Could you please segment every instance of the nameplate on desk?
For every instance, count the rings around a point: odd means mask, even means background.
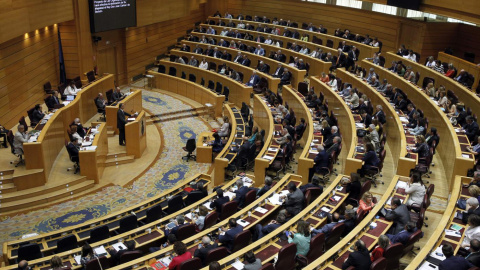
[[[92,141],[85,141],[87,142],[82,142],[82,147],[91,146],[92,145]]]
[[[273,160],[274,158],[275,157],[271,156],[264,155],[262,158],[269,160]]]
[[[136,118],[134,117],[131,117],[127,118],[127,121],[135,121]]]
[[[464,154],[462,154],[462,157],[465,158],[471,158],[470,155]]]
[[[121,243],[116,243],[111,246],[117,251],[117,252],[121,250],[126,250],[127,248],[124,244],[120,242]]]
[[[145,77],[150,78],[154,78],[154,76],[152,75],[145,75]]]
[[[86,151],[95,151],[97,147],[98,146],[88,146],[86,147],[82,147],[81,150]]]
[[[264,208],[260,207],[258,207],[253,210],[260,213],[263,214],[264,214],[268,212],[268,210]]]

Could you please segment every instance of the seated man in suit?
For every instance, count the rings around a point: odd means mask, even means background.
[[[205,266],[206,266],[206,261],[207,255],[209,251],[214,249],[218,247],[218,244],[214,242],[212,244],[212,242],[209,236],[203,236],[202,239],[202,243],[200,243],[198,247],[195,251],[193,256],[198,258],[202,261],[202,265]]]
[[[210,207],[211,208],[216,210],[216,212],[220,214],[221,212],[222,206],[226,203],[230,201],[229,197],[228,196],[224,197],[224,194],[222,189],[220,188],[219,187],[216,191],[218,198],[211,202]]]
[[[354,252],[350,253],[348,257],[345,261],[342,266],[342,270],[344,270],[352,266],[355,268],[353,269],[362,270],[366,270],[370,269],[370,266],[372,262],[370,256],[369,251],[366,247],[364,242],[361,240],[357,240],[353,246]]]
[[[394,222],[392,227],[390,228],[389,233],[392,234],[397,234],[404,229],[406,224],[410,221],[410,216],[409,211],[406,205],[402,204],[401,200],[396,197],[391,200],[391,209],[393,210],[388,210],[385,216],[386,219]]]
[[[53,91],[51,95],[46,99],[46,104],[50,111],[51,110],[55,108],[55,105],[59,105],[60,103],[58,96],[58,92],[57,91]]]
[[[401,243],[405,246],[408,241],[409,237],[417,230],[415,223],[410,221],[406,224],[404,229],[398,233],[394,235],[392,234],[386,234],[386,235],[390,240],[392,245],[393,244],[397,243]]]
[[[120,91],[120,87],[116,87],[116,88],[113,94],[112,93],[112,98],[114,101],[118,101],[123,99],[124,98],[124,94]]]
[[[466,258],[471,264],[477,267],[480,267],[480,241],[476,239],[472,239],[470,242],[470,253]]]
[[[329,155],[333,152],[338,153],[340,142],[341,144],[341,137],[337,136],[330,136],[333,137],[333,144],[326,150],[327,154],[328,155]]]
[[[469,261],[462,257],[458,256],[454,256],[454,251],[453,247],[449,244],[444,244],[442,248],[442,252],[446,259],[439,263],[439,270],[449,270],[453,269],[458,270],[467,270],[473,266]]]
[[[318,229],[314,229],[310,232],[312,232],[312,236],[314,236],[319,233],[323,233],[325,236],[325,238],[329,238],[328,237],[334,226],[335,227],[339,222],[340,218],[340,214],[336,212],[331,215],[328,215],[327,221],[328,223],[322,227]]]
[[[79,161],[79,148],[81,145],[81,143],[78,138],[74,137],[76,138],[71,139],[73,140],[67,144],[67,151],[72,158],[72,161],[78,163]]]
[[[238,207],[243,208],[245,205],[245,196],[250,190],[251,189],[245,186],[242,179],[237,179],[236,181],[236,185],[238,189],[235,192],[235,196],[234,200],[237,201],[238,205]]]
[[[32,113],[32,119],[30,119],[31,123],[35,123],[36,124],[40,122],[43,118],[45,115],[41,110],[41,106],[40,104],[36,104]]]
[[[270,221],[267,225],[263,226],[260,224],[256,224],[255,229],[255,236],[254,241],[257,240],[270,233],[279,227],[284,223],[286,222],[286,218],[284,214],[283,213],[279,213],[276,218],[275,220]]]
[[[340,134],[338,132],[338,127],[336,126],[332,126],[331,129],[331,136],[325,141],[323,143],[324,148],[328,150],[334,143],[333,142],[334,137],[340,136]]]
[[[260,81],[260,77],[257,75],[255,70],[254,70],[252,75],[250,79],[245,85],[247,86],[251,86],[255,87],[259,82]]]
[[[347,235],[355,228],[356,224],[356,211],[353,209],[347,209],[346,211],[345,209],[345,214],[342,218],[344,219],[343,222],[345,225],[344,229],[342,233],[342,237],[344,237]]]
[[[264,185],[262,188],[257,191],[257,197],[259,197],[261,196],[271,189],[273,182],[272,178],[269,176],[265,176]]]
[[[284,69],[281,63],[278,63],[277,69],[275,71],[272,75],[272,77],[279,78],[281,78],[284,72]]]
[[[291,73],[289,72],[287,68],[284,68],[284,70],[282,76],[279,78],[281,79],[279,84],[278,86],[280,89],[283,85],[287,85],[290,84],[291,77]]]
[[[329,164],[329,156],[326,151],[325,149],[322,145],[318,145],[320,146],[317,146],[318,153],[314,159],[314,164],[313,168],[310,169],[309,178],[311,180],[314,174],[315,173],[319,173],[324,174],[322,173],[327,173],[327,171],[321,168],[328,168]],[[307,186],[309,185],[316,186],[313,184],[307,184],[299,188],[305,193],[306,189],[311,186]],[[317,184],[318,184],[318,180],[315,176],[313,181],[317,180]]]
[[[479,130],[479,126],[477,122],[475,122],[475,120],[473,116],[467,116],[466,119],[466,124],[462,127],[465,131],[465,133],[471,143],[475,141],[475,137],[477,134]]]
[[[114,258],[117,264],[121,263],[120,262],[121,256],[125,253],[129,251],[137,251],[141,252],[140,250],[136,250],[135,248],[136,246],[135,241],[131,240],[129,241],[127,241],[126,244],[127,249],[124,249],[117,251],[113,248],[109,248],[108,251],[110,255]]]
[[[462,222],[465,224],[469,223],[468,222],[468,217],[472,214],[479,215],[480,217],[480,211],[479,202],[477,198],[475,197],[469,197],[466,202],[466,206],[465,210],[462,214]]]
[[[312,178],[312,182],[306,184],[299,187],[300,190],[305,194],[308,188],[319,188],[321,194],[323,191],[323,187],[320,185],[319,178],[315,176]]]
[[[86,134],[86,131],[81,123],[81,122],[79,118],[75,118],[75,119],[72,125],[78,126],[77,127],[77,132],[79,136],[80,134],[80,137],[84,138]]]
[[[103,94],[101,93],[99,93],[95,101],[97,109],[100,110],[105,111],[105,108],[106,102],[103,98]]]
[[[166,229],[164,231],[166,236],[168,237],[169,234],[173,234],[178,238],[176,234],[178,231],[178,229],[186,225],[188,225],[191,223],[185,223],[185,219],[183,215],[178,215],[173,222],[177,225],[170,230]]]
[[[291,183],[288,183],[287,188],[289,192],[289,194],[280,196],[280,199],[285,200],[284,203],[285,208],[290,214],[295,215],[299,213],[303,208],[304,199],[304,195],[302,191],[298,188],[296,186],[293,182],[289,182]]]
[[[265,56],[265,50],[260,46],[262,45],[257,45],[257,47],[254,52],[254,54],[261,56]]]
[[[228,222],[229,226],[229,227],[228,231],[226,227],[223,227],[219,229],[221,232],[219,236],[218,241],[230,251],[232,250],[235,237],[237,234],[243,231],[243,227],[242,226],[237,224],[236,219],[232,218],[230,218]]]

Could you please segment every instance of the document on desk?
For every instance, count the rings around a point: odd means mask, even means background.
[[[332,197],[334,198],[333,199],[338,202],[342,197],[336,195]]]
[[[82,147],[91,146],[92,145],[92,141],[87,141],[89,142],[86,141],[84,142],[82,142]]]
[[[102,256],[107,254],[107,252],[103,245],[101,246],[100,246],[94,249],[95,254],[98,256]]]
[[[131,117],[127,118],[127,121],[135,121],[136,118],[134,117]]]
[[[437,270],[439,267],[427,261],[423,263],[418,270]]]
[[[95,151],[97,147],[98,146],[86,146],[88,147],[83,147],[82,150],[87,151]]]
[[[269,147],[268,150],[269,151],[277,152],[279,149],[280,148],[275,148]]]
[[[324,206],[325,207],[321,207],[321,211],[323,211],[328,213],[332,210],[331,209]]]
[[[126,250],[127,248],[123,243],[119,242],[120,243],[116,243],[111,246],[117,251],[117,252],[121,250]]]
[[[238,260],[234,262],[231,266],[238,270],[240,270],[244,269],[244,264],[240,261]]]
[[[401,188],[406,189],[407,187],[407,183],[403,181],[398,181],[395,189]]]
[[[263,214],[264,214],[268,212],[268,210],[264,208],[260,207],[258,207],[253,210],[260,213]]]
[[[470,155],[464,154],[462,154],[462,157],[465,158],[470,158]]]
[[[284,202],[280,200],[280,196],[282,195],[278,194],[273,194],[272,196],[268,198],[269,202],[275,205],[282,205],[283,203]]]
[[[78,265],[81,265],[81,255],[78,255],[74,256],[75,263]]]
[[[171,262],[171,261],[170,257],[166,256],[168,257],[165,257],[159,260],[165,265],[168,266]]]
[[[462,236],[460,232],[453,230],[445,229],[445,235],[448,236],[456,237],[460,238]]]
[[[275,158],[272,156],[264,155],[262,158],[269,160],[273,160]]]
[[[364,123],[356,123],[355,122],[356,128],[365,128],[365,127]]]
[[[207,206],[207,209],[212,210],[212,208],[210,206],[210,202],[207,202],[203,204],[206,208]]]
[[[430,255],[432,257],[441,261],[445,260],[445,256],[443,254],[442,249],[443,245],[441,245],[435,249]]]
[[[251,223],[247,221],[242,219],[238,219],[240,220],[237,220],[237,224],[238,224],[245,228],[247,226]]]
[[[227,191],[229,192],[225,192],[224,195],[229,197],[231,201],[235,196],[235,193],[231,192]]]
[[[409,122],[407,118],[403,116],[401,116],[398,118],[402,121],[400,122]]]

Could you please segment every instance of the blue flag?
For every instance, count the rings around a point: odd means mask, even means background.
[[[60,74],[60,83],[62,83],[66,84],[66,76],[65,65],[64,61],[63,52],[59,27],[57,27],[58,31],[57,29],[58,36],[59,54]]]

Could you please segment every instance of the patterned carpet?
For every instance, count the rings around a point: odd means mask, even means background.
[[[140,203],[147,198],[154,196],[164,190],[173,186],[179,181],[192,176],[197,173],[203,173],[208,171],[210,165],[191,162],[184,162],[180,159],[185,153],[181,149],[189,139],[210,128],[199,118],[186,118],[179,121],[173,121],[157,124],[163,132],[163,141],[164,147],[159,159],[141,176],[129,187],[112,186],[94,194],[43,209],[12,217],[0,222],[0,243],[16,239],[24,234],[33,233],[46,233],[57,229],[79,224],[91,219],[101,217],[111,213]],[[172,97],[154,91],[142,90],[144,108],[154,115],[170,111],[185,110],[191,107]],[[3,246],[0,244],[0,253]]]

